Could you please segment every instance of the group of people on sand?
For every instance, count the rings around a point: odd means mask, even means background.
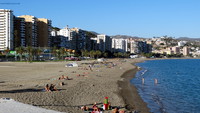
[[[56,85],[50,84],[50,87],[49,84],[46,84],[45,89],[45,91],[58,91],[55,86]]]
[[[90,113],[104,113],[102,111],[103,109],[98,107],[96,103],[96,101],[93,106],[91,107],[93,108],[90,108],[86,106],[82,106],[81,109],[81,110],[86,111],[92,110],[92,112]],[[119,108],[118,107],[114,107],[116,108],[112,109],[111,113],[125,113],[125,111],[123,110],[119,110]]]
[[[71,80],[67,77],[69,76],[66,76],[62,75],[62,76],[57,79],[60,80]]]
[[[101,113],[101,111],[99,107],[97,106],[96,101],[92,107],[92,112],[90,113]],[[81,110],[85,111],[89,111],[90,108],[86,106],[82,106],[81,109]]]

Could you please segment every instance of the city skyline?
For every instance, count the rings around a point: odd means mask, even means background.
[[[56,27],[63,28],[68,25],[71,27],[77,27],[85,30],[98,32],[99,33],[110,35],[126,35],[142,37],[147,38],[151,38],[155,36],[162,36],[166,35],[178,38],[179,37],[184,37],[199,38],[200,36],[199,28],[200,22],[200,15],[198,15],[200,11],[199,4],[200,6],[200,1],[196,0],[189,1],[187,0],[168,0],[164,1],[154,0],[127,0],[123,1],[119,0],[103,0],[99,1],[85,0],[83,1],[79,0],[75,1],[63,0],[59,0],[50,2],[46,0],[41,1],[37,0],[33,1],[17,0],[1,0],[0,5],[0,9],[10,9],[14,11],[14,16],[28,15],[32,15],[36,17],[46,18],[52,20],[52,26]],[[10,4],[14,2],[16,4]]]

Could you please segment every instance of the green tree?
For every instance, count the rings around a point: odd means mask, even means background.
[[[17,53],[17,55],[18,53],[20,57],[20,61],[22,61],[22,56],[24,52],[24,48],[21,46],[16,48],[15,49]]]
[[[5,52],[6,58],[7,61],[7,57],[10,51],[11,50],[7,47],[4,52]]]
[[[61,56],[61,51],[58,49],[56,49],[56,55],[58,58],[59,60]]]
[[[123,53],[121,52],[116,53],[118,54],[118,57],[123,57]]]
[[[34,48],[33,51],[33,55],[35,59],[36,57],[36,60],[39,60],[39,55],[41,54],[42,50],[39,48]]]
[[[84,57],[89,57],[90,56],[90,52],[86,50],[81,50],[81,56]]]
[[[98,50],[96,52],[95,50],[95,55],[98,59],[100,55],[101,57],[102,52]]]
[[[112,54],[116,57],[120,57],[118,55],[118,53],[117,53]]]
[[[93,50],[91,51],[90,52],[90,57],[93,58],[94,58],[95,54],[95,51]]]
[[[108,57],[108,53],[106,52],[104,52],[103,55],[106,59]]]
[[[33,56],[33,48],[30,46],[29,45],[26,49],[26,50],[28,54],[28,61],[31,62],[32,62]]]
[[[64,56],[66,52],[65,53],[65,49],[66,48],[62,47],[59,49],[62,59],[63,60],[64,60]]]
[[[55,45],[52,49],[52,53],[56,58],[57,55],[57,51],[56,53],[57,47]]]

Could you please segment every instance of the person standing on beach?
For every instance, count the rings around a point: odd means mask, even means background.
[[[92,65],[90,63],[89,68],[92,72],[93,70],[92,69]]]
[[[142,80],[142,84],[144,84],[145,79],[143,77]]]

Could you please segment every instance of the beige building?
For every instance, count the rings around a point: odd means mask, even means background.
[[[29,15],[21,15],[23,16],[19,16],[19,18],[24,18],[25,22],[25,36],[26,46],[28,46],[37,47],[38,43],[37,45],[37,21],[36,17]]]
[[[37,39],[38,47],[49,47],[50,45],[51,30],[51,21],[47,19],[43,18],[38,18],[37,21]]]
[[[37,18],[33,16],[29,15],[24,15],[17,17],[19,18],[23,18],[25,22],[25,42],[26,42],[25,46],[40,47],[49,47],[50,45],[51,29],[51,21],[47,19],[43,18]]]
[[[173,50],[174,54],[179,54],[180,52],[180,47],[172,47],[172,52]]]
[[[183,47],[183,54],[184,56],[188,56],[190,51],[189,47],[185,47],[187,46]]]

